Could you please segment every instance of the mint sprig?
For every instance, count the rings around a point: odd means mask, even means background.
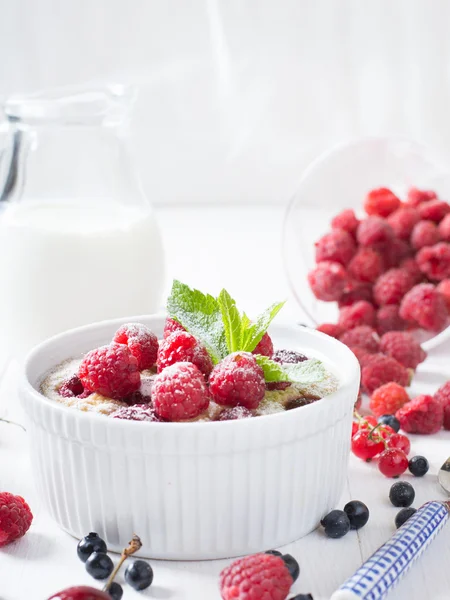
[[[285,363],[281,364],[276,362],[265,356],[261,355],[255,355],[256,361],[263,370],[266,382],[285,382],[298,383],[304,385],[309,385],[319,383],[325,379],[326,371],[321,361],[317,359],[310,359],[300,363],[292,364]]]

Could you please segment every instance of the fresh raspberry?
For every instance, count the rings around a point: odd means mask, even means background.
[[[229,566],[221,571],[219,584],[222,600],[286,600],[293,583],[293,579],[285,563],[281,557],[270,554],[255,554],[236,560]]]
[[[316,327],[316,330],[335,338],[338,339],[340,335],[342,335],[343,331],[344,331],[339,325],[335,324],[328,323],[324,323]]]
[[[333,218],[331,222],[332,229],[338,229],[346,231],[351,234],[355,234],[360,221],[356,217],[354,211],[351,209],[345,209],[340,213]]]
[[[423,274],[419,268],[415,258],[411,257],[403,260],[400,264],[401,269],[408,272],[412,279],[415,285],[423,281]]]
[[[420,249],[428,246],[432,246],[440,241],[440,235],[439,230],[435,223],[429,220],[423,220],[416,224],[412,232],[410,241],[412,246],[415,250],[420,250]]]
[[[379,277],[374,286],[374,297],[376,302],[381,306],[392,304],[399,304],[406,293],[410,290],[413,285],[413,281],[408,272],[401,269],[391,269]]]
[[[450,244],[442,242],[433,246],[422,248],[418,253],[416,257],[417,264],[422,272],[430,279],[436,280],[440,281],[450,276]]]
[[[336,301],[341,297],[348,283],[348,277],[347,273],[342,265],[336,262],[325,261],[318,264],[315,269],[308,274],[308,281],[312,291],[318,300],[329,301]]]
[[[389,382],[379,387],[372,393],[370,401],[370,408],[376,417],[380,417],[383,415],[392,415],[405,404],[410,401],[410,399],[404,387],[394,382]]]
[[[392,191],[387,188],[378,188],[370,191],[367,195],[364,204],[364,209],[368,215],[376,215],[382,217],[386,217],[388,216],[399,208],[401,203],[399,199]]]
[[[346,306],[350,306],[361,300],[364,300],[371,303],[373,302],[373,297],[372,284],[367,283],[353,282],[349,282],[351,283],[347,286],[338,302],[339,308]]]
[[[447,214],[439,224],[438,229],[441,239],[444,241],[450,242],[450,214]]]
[[[390,331],[402,331],[406,329],[408,325],[399,315],[399,307],[396,305],[387,305],[382,307],[377,311],[376,318],[376,328],[379,335],[382,335]]]
[[[420,345],[410,333],[398,331],[397,332],[393,331],[383,335],[380,342],[381,351],[394,358],[405,367],[415,370],[420,363],[424,361],[427,355]]]
[[[394,232],[391,226],[383,219],[377,216],[372,216],[360,222],[357,231],[357,241],[362,246],[377,248],[382,248],[394,238]]]
[[[33,515],[29,506],[21,496],[16,496],[8,492],[0,492],[0,548],[24,536],[30,527],[33,519]]]
[[[450,430],[450,381],[448,381],[438,389],[434,396],[435,399],[442,405],[443,409],[443,425],[446,430]]]
[[[212,361],[206,349],[194,336],[187,332],[183,331],[178,331],[171,334],[160,343],[157,361],[157,367],[158,373],[162,372],[165,368],[178,362],[187,362],[195,364],[207,378],[211,372],[213,367]]]
[[[144,325],[139,323],[128,323],[119,328],[115,334],[113,340],[115,342],[127,345],[132,355],[137,359],[139,371],[152,368],[156,363],[158,352],[158,340],[156,335],[148,328]]]
[[[178,362],[166,367],[155,379],[152,392],[152,399],[156,415],[162,419],[169,421],[179,421],[195,418],[208,408],[210,398],[204,377],[202,373],[195,364],[188,362]]]
[[[426,220],[430,220],[434,222],[438,223],[448,214],[450,210],[450,206],[447,202],[435,199],[435,200],[428,201],[419,205],[418,209],[421,219]]]
[[[407,197],[407,203],[413,206],[417,207],[422,203],[437,199],[437,194],[433,191],[420,190],[414,187],[411,187],[408,192]]]
[[[349,349],[353,352],[357,359],[359,363],[361,368],[367,364],[368,364],[370,357],[374,355],[366,349],[358,346],[349,346]]]
[[[345,329],[345,330],[354,328],[361,325],[367,325],[373,327],[375,324],[375,310],[372,304],[366,301],[357,301],[354,305],[342,307],[339,314],[339,325]]]
[[[316,252],[316,262],[329,261],[337,262],[343,265],[347,265],[357,249],[353,238],[348,232],[341,230],[333,230],[333,231],[325,235],[315,244]]]
[[[357,281],[373,283],[381,274],[383,271],[383,261],[378,252],[370,248],[363,248],[365,247],[359,249],[348,265],[348,272]]]
[[[438,432],[441,428],[443,424],[443,416],[444,410],[442,404],[430,395],[420,395],[409,402],[396,412],[396,417],[400,422],[401,428],[408,433],[431,434]]]
[[[389,241],[381,251],[381,254],[385,269],[390,269],[398,266],[402,261],[411,256],[412,252],[411,248],[408,242],[405,241],[398,238],[394,238],[390,241]]]
[[[138,390],[141,382],[137,359],[132,354],[127,346],[113,342],[109,345],[103,346],[93,350],[86,354],[79,368],[78,375],[82,382],[84,388],[92,392],[96,392],[104,396],[114,399],[120,399]]]
[[[431,331],[441,331],[446,325],[448,313],[445,300],[432,284],[419,284],[414,287],[406,294],[401,303],[399,313],[401,318],[414,322],[424,329]]]
[[[122,407],[111,413],[110,417],[117,419],[126,420],[136,421],[155,422],[160,422],[161,420],[156,414],[155,409],[151,405],[147,404],[135,404],[131,406]]]
[[[387,221],[392,228],[397,237],[404,240],[409,240],[412,231],[414,227],[420,220],[420,216],[419,212],[416,208],[409,206],[403,206],[391,214],[387,219]]]
[[[78,376],[74,374],[74,376],[67,380],[63,382],[61,386],[58,390],[59,395],[66,398],[73,397],[77,397],[83,394],[84,390],[83,384]]]
[[[299,352],[294,351],[292,350],[282,349],[277,351],[273,354],[272,359],[274,361],[283,364],[297,364],[308,360],[307,356]]]
[[[274,350],[273,343],[268,333],[266,332],[260,341],[252,352],[253,354],[257,354],[266,356],[270,358],[273,354]]]
[[[376,389],[389,382],[395,382],[404,387],[408,386],[411,378],[408,370],[394,359],[383,354],[373,354],[368,359],[362,369],[361,382],[364,388],[368,394],[372,394]]]
[[[231,408],[227,408],[222,411],[217,418],[218,421],[222,421],[237,420],[253,417],[253,413],[248,409],[242,406],[236,406]]]
[[[379,339],[375,329],[366,325],[362,325],[347,331],[339,338],[341,342],[350,347],[355,346],[366,349],[369,353],[375,353],[379,351]]]
[[[178,331],[186,331],[184,327],[179,323],[173,319],[169,317],[167,317],[165,323],[165,325],[163,335],[164,339],[168,337],[171,334]]]
[[[221,362],[216,365],[211,373],[209,381],[210,387],[210,391],[215,402],[221,405],[234,407],[238,405],[243,406],[249,409],[255,409],[263,398],[265,393],[265,383],[263,370],[257,363],[253,355],[246,352],[236,352],[226,356]]]
[[[436,289],[443,297],[446,303],[448,311],[450,312],[450,279],[444,279],[437,285]]]

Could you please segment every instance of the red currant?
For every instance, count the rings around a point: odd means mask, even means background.
[[[388,448],[380,454],[378,462],[378,469],[387,477],[397,477],[406,471],[408,467],[408,460],[404,451],[397,448]]]
[[[388,448],[396,448],[401,450],[407,455],[409,454],[411,446],[410,441],[408,437],[402,434],[394,433],[387,441]]]
[[[380,436],[385,440],[389,440],[395,433],[395,430],[391,427],[387,425],[382,425],[384,426],[378,427],[377,431],[378,431]]]
[[[355,421],[353,421],[352,424],[352,439],[355,434],[356,434],[359,429],[359,423]]]
[[[361,429],[352,437],[351,448],[353,453],[358,457],[364,460],[369,461],[383,451],[385,447],[384,441],[376,432],[371,436],[371,432],[366,429]]]
[[[360,429],[371,429],[377,426],[377,421],[375,417],[370,415],[369,416],[362,418],[360,422]]]

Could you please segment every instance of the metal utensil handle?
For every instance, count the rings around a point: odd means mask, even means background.
[[[425,504],[411,516],[392,538],[381,547],[332,595],[331,600],[381,600],[385,598],[412,564],[426,548],[449,519],[449,503],[433,501]]]

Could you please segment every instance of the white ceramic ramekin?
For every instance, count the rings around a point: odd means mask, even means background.
[[[72,330],[54,337],[35,348],[28,356],[20,383],[20,394],[27,419],[35,477],[45,505],[61,527],[78,538],[94,530],[103,537],[111,550],[120,551],[136,532],[144,543],[141,554],[148,557],[183,560],[225,558],[282,546],[303,536],[315,528],[324,514],[336,506],[343,488],[347,467],[353,406],[358,392],[359,368],[356,358],[346,346],[328,336],[306,328],[273,325],[270,331],[276,347],[295,349],[324,360],[340,379],[340,387],[335,393],[313,404],[287,412],[240,421],[197,423],[146,423],[117,420],[64,407],[42,396],[38,390],[43,375],[59,362],[108,342],[121,323],[139,320],[162,336],[164,319],[160,315],[108,321]]]

